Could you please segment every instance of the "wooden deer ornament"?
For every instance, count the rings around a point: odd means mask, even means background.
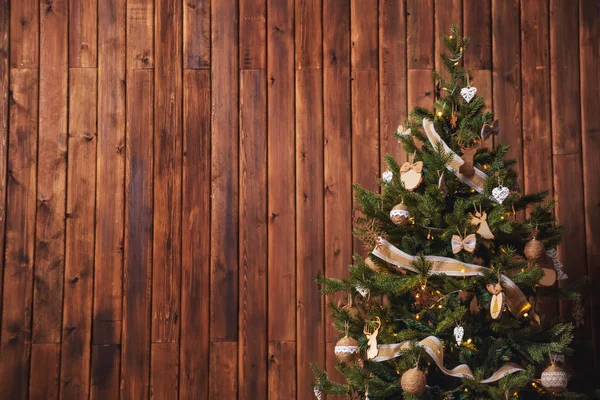
[[[364,329],[364,333],[368,340],[367,359],[372,359],[378,356],[378,351],[377,336],[381,325],[381,321],[379,317],[375,317],[376,321],[376,329],[370,328],[368,323],[366,323]]]

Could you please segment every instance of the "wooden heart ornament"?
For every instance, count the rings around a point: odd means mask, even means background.
[[[407,190],[412,191],[419,186],[422,181],[422,176],[423,162],[419,161],[414,163],[406,162],[402,165],[400,172],[400,178],[404,185]]]
[[[502,314],[504,302],[504,298],[503,289],[500,283],[495,284],[497,285],[488,284],[486,287],[488,291],[492,294],[492,297],[490,305],[490,314],[493,319],[499,319]]]
[[[507,187],[500,185],[492,190],[492,197],[500,204],[502,204],[504,200],[508,197],[509,193],[509,189]]]

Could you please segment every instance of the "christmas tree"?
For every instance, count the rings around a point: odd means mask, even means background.
[[[354,233],[365,245],[367,257],[356,256],[347,279],[322,277],[317,278],[324,294],[347,293],[347,305],[330,304],[331,314],[340,333],[335,353],[339,361],[337,368],[348,382],[336,383],[315,365],[315,395],[319,398],[324,393],[340,394],[353,399],[425,398],[430,399],[492,399],[577,397],[566,390],[567,375],[560,366],[573,338],[574,326],[540,314],[538,300],[548,296],[578,302],[579,296],[573,288],[558,287],[555,281],[567,279],[554,249],[561,240],[562,227],[557,224],[552,212],[554,205],[545,192],[526,194],[520,192],[512,160],[507,159],[508,146],[493,145],[494,137],[502,131],[473,84],[468,70],[461,67],[461,59],[469,43],[454,26],[443,40],[448,52],[442,56],[447,75],[434,73],[435,93],[434,111],[415,107],[405,124],[398,129],[397,137],[408,155],[408,161],[401,166],[390,156],[385,157],[388,168],[380,180],[381,194],[354,187],[360,214]]]

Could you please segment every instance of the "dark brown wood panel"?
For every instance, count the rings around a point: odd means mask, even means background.
[[[2,327],[0,345],[0,392],[10,398],[19,399],[27,398],[31,344],[31,329],[33,269],[35,237],[38,109],[38,69],[12,69],[10,83],[9,143],[7,177],[6,223],[3,303],[2,308]]]
[[[596,376],[591,364],[600,346],[600,303],[594,294],[600,290],[600,183],[598,176],[600,153],[600,9],[594,0],[0,0],[0,267],[0,304],[2,308],[0,343],[0,397],[44,399],[244,398],[313,399],[311,363],[315,362],[341,382],[333,349],[339,335],[327,314],[326,302],[345,304],[348,298],[320,295],[316,275],[345,276],[353,251],[365,252],[350,234],[354,215],[351,184],[355,181],[375,191],[388,152],[401,163],[407,159],[394,135],[413,106],[431,107],[434,101],[433,70],[441,67],[442,36],[456,23],[472,41],[461,62],[469,69],[473,84],[500,121],[501,132],[493,142],[510,144],[523,192],[548,189],[558,200],[554,213],[567,228],[559,254],[572,281],[587,274],[590,281],[583,289],[586,323],[575,332],[591,349],[578,376]],[[542,312],[573,321],[570,303],[545,302]]]

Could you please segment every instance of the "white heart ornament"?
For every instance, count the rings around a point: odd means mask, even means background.
[[[492,197],[500,204],[502,204],[504,200],[508,197],[509,193],[509,189],[506,187],[502,186],[498,186],[492,190]]]
[[[360,293],[362,297],[367,297],[369,294],[369,289],[359,283],[360,284],[357,284],[355,288]]]
[[[461,95],[465,100],[468,103],[472,100],[475,95],[477,91],[476,87],[472,86],[468,86],[461,89]]]

